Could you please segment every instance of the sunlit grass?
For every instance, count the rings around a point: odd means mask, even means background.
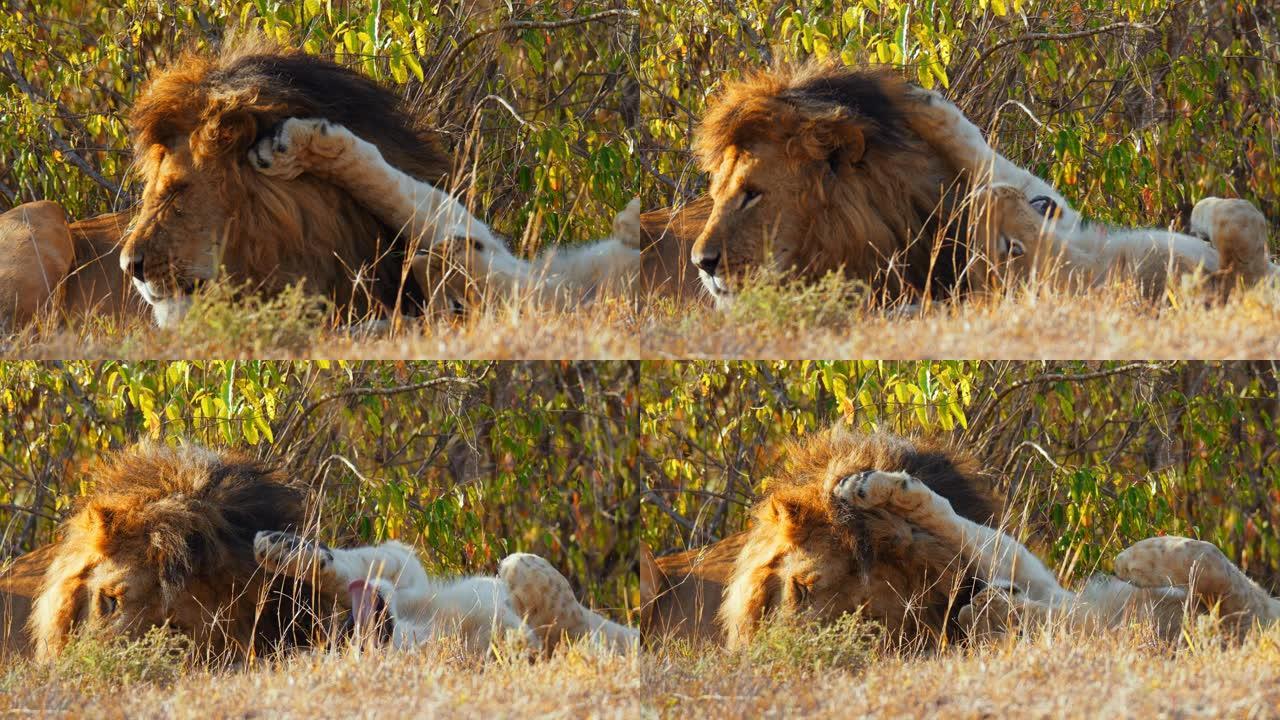
[[[747,288],[724,313],[702,304],[678,306],[670,302],[636,302],[625,296],[607,295],[584,307],[548,304],[531,297],[491,299],[484,308],[456,318],[441,314],[386,323],[373,316],[362,319],[340,318],[300,292],[290,292],[266,301],[211,292],[177,330],[157,330],[145,319],[48,321],[3,342],[6,355],[36,358],[281,357],[372,358],[635,358],[733,357],[799,359],[848,357],[906,359],[961,357],[974,359],[1259,358],[1280,355],[1280,289],[1264,285],[1237,294],[1221,304],[1196,288],[1175,288],[1164,301],[1149,302],[1134,288],[1123,285],[1078,295],[1041,287],[994,297],[935,302],[919,308],[889,309],[865,301],[865,288],[829,279],[814,285],[761,285]]]
[[[1272,715],[1280,700],[1280,637],[1274,632],[1256,634],[1241,644],[1204,642],[1177,650],[1152,644],[1140,633],[1121,632],[1084,638],[1051,630],[1032,638],[971,646],[953,646],[936,653],[882,651],[844,655],[793,653],[796,644],[754,655],[707,645],[662,642],[638,655],[609,656],[584,647],[564,649],[550,659],[533,662],[485,662],[462,658],[446,646],[425,652],[350,649],[300,654],[247,667],[215,670],[188,666],[165,678],[120,678],[109,684],[85,684],[73,674],[24,667],[9,671],[0,711],[8,715],[220,717],[256,715],[302,717],[396,716],[463,717],[759,717],[763,716],[976,717],[1255,717]],[[856,647],[828,639],[824,647]]]

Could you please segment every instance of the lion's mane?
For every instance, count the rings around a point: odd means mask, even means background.
[[[215,179],[223,198],[234,200],[233,216],[227,228],[222,260],[228,268],[268,289],[300,278],[341,303],[360,299],[348,276],[363,268],[372,268],[372,298],[388,307],[408,307],[421,301],[422,293],[411,276],[402,282],[402,266],[408,241],[334,187],[319,193],[320,182],[271,182],[257,175],[244,159],[251,144],[287,117],[318,117],[340,124],[377,146],[391,164],[420,180],[440,185],[452,166],[433,134],[421,128],[394,93],[359,73],[305,52],[281,49],[259,38],[231,41],[217,54],[189,52],[152,77],[135,103],[129,118],[140,175],[150,183],[159,172],[152,149],[178,137],[188,137],[196,166],[221,175]]]
[[[217,619],[217,624],[181,628],[215,654],[228,650],[242,654],[306,642],[311,633],[304,599],[310,596],[305,587],[273,587],[279,581],[265,580],[254,558],[252,544],[257,531],[299,527],[304,510],[306,493],[276,468],[235,453],[217,452],[189,444],[176,448],[144,443],[113,455],[100,462],[87,479],[92,488],[65,523],[28,623],[37,657],[56,655],[85,616],[85,604],[91,601],[86,584],[97,564],[107,561],[129,570],[130,577],[157,589],[144,608],[129,608],[138,617],[170,619],[175,603],[196,604]]]
[[[905,117],[911,110],[907,84],[895,73],[881,69],[852,69],[839,64],[811,62],[756,72],[726,85],[709,104],[698,130],[694,150],[702,168],[713,175],[726,153],[767,144],[781,147],[784,157],[818,157],[835,145],[830,161],[835,182],[813,177],[813,191],[798,199],[798,217],[781,218],[781,222],[803,225],[799,247],[792,250],[793,259],[807,276],[818,277],[841,268],[850,277],[881,284],[894,293],[906,289],[938,295],[952,292],[967,260],[952,191],[957,172],[909,128]],[[841,154],[854,153],[852,165]]]

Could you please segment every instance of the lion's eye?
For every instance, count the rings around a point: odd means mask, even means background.
[[[808,601],[811,591],[811,585],[807,582],[796,579],[792,579],[793,594],[797,601],[803,603]]]
[[[742,199],[740,205],[740,210],[744,210],[760,199],[761,195],[759,191],[752,189],[742,189]]]
[[[104,593],[99,593],[99,614],[104,617],[109,616],[115,613],[119,606],[119,600],[117,596]]]

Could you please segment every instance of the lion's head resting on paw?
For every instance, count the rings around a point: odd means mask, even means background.
[[[958,569],[957,548],[946,547],[895,515],[881,509],[858,509],[831,501],[832,488],[844,477],[866,470],[906,471],[949,499],[957,513],[983,523],[992,517],[992,502],[983,491],[976,463],[965,455],[936,443],[882,434],[861,436],[837,427],[788,446],[783,474],[770,482],[770,492],[754,508],[754,521],[725,590],[719,617],[731,647],[748,641],[767,616],[812,616],[826,620],[863,608],[868,617],[883,624],[890,632],[909,639],[934,637],[942,631],[950,608],[960,609],[966,602],[951,603],[953,592],[964,596],[971,591],[971,580],[963,573],[939,572],[938,568]]]
[[[137,166],[144,185],[141,204],[122,251],[121,264],[162,323],[172,310],[179,311],[197,285],[218,275],[223,268],[235,280],[267,293],[299,281],[340,303],[368,304],[372,301],[391,307],[417,291],[401,285],[405,240],[332,185],[308,175],[287,182],[261,175],[248,166],[247,153],[252,143],[288,116],[320,117],[339,123],[378,146],[391,164],[417,178],[438,184],[451,165],[431,136],[419,130],[391,92],[355,72],[303,52],[282,50],[256,38],[232,43],[218,54],[188,53],[151,78],[137,100],[129,118]],[[370,286],[353,287],[352,276],[358,272]]]
[[[1063,261],[1068,259],[1063,250],[1053,239],[1053,228],[1058,218],[1058,210],[1053,200],[1047,197],[1027,198],[1023,190],[1012,185],[995,184],[974,188],[970,197],[973,220],[970,241],[972,250],[971,263],[965,278],[970,289],[976,292],[999,292],[1024,286],[1034,278],[1054,282],[1065,279],[1071,268],[1063,266]]]
[[[283,587],[266,588],[253,556],[252,542],[257,530],[297,527],[302,517],[305,493],[276,470],[248,458],[189,445],[176,448],[141,444],[102,461],[90,478],[93,489],[65,524],[28,622],[36,656],[47,659],[59,653],[73,633],[133,637],[160,625],[185,634],[211,655],[240,654],[301,642],[309,630],[282,621],[306,622],[307,613],[301,613]]]
[[[760,73],[727,85],[710,104],[697,133],[695,149],[700,166],[709,174],[713,209],[691,252],[709,290],[721,300],[732,294],[734,279],[763,267],[813,278],[838,270],[892,292],[950,289],[964,263],[959,243],[943,242],[942,221],[948,219],[949,190],[955,173],[908,128],[904,115],[911,110],[907,84],[883,70],[854,70],[832,64],[810,64]]]

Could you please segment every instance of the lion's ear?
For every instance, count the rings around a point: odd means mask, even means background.
[[[246,109],[236,109],[222,112],[212,113],[192,137],[192,151],[198,160],[216,160],[229,155],[238,158],[243,157],[258,136],[259,124],[257,116]]]
[[[764,522],[780,526],[784,528],[789,527],[799,519],[802,508],[792,499],[775,494],[768,497],[758,512],[759,519]]]
[[[801,144],[810,159],[827,161],[833,173],[840,175],[849,167],[862,159],[866,148],[863,124],[846,107],[825,109],[809,116],[801,128],[800,137]]]

